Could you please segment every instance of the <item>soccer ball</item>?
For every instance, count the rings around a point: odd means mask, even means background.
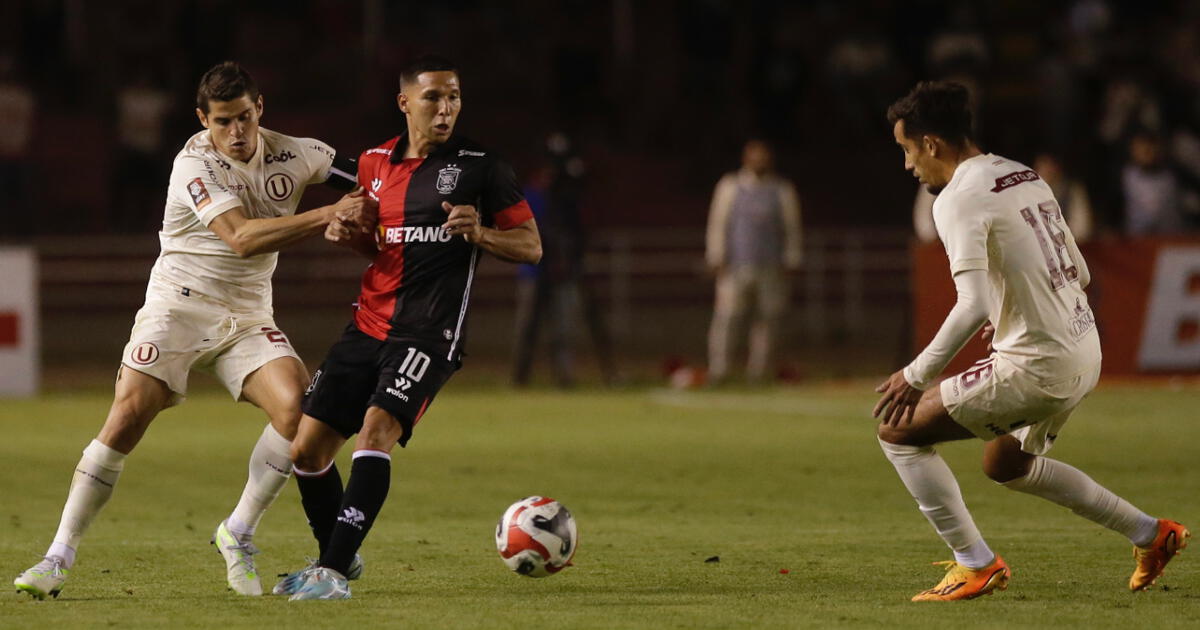
[[[510,505],[497,524],[495,536],[498,551],[505,564],[514,572],[531,577],[545,577],[558,572],[569,565],[577,546],[577,530],[575,520],[567,509],[551,497],[531,496]]]

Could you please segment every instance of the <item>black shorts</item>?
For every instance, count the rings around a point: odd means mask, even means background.
[[[352,322],[337,342],[330,349],[324,361],[316,372],[302,402],[302,409],[304,413],[328,425],[347,438],[361,431],[367,409],[373,405],[387,411],[402,424],[403,433],[398,442],[402,447],[406,445],[415,427],[435,396],[459,365],[431,349],[435,345],[416,341],[381,341],[362,332]]]

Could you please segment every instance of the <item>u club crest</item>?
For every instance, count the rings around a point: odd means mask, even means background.
[[[153,342],[143,342],[136,346],[129,355],[132,362],[138,365],[149,365],[155,362],[159,357],[160,353],[158,347]]]
[[[457,185],[462,170],[454,164],[450,164],[439,170],[436,185],[438,192],[444,195],[453,192]]]
[[[265,183],[266,192],[270,198],[276,201],[281,201],[288,198],[292,193],[295,187],[295,184],[291,177],[283,173],[276,173],[268,178]]]

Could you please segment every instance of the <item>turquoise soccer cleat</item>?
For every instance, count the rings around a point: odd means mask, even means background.
[[[289,601],[341,599],[349,599],[351,595],[347,579],[337,571],[324,567],[314,567],[305,570],[302,576],[302,585],[289,599]]]

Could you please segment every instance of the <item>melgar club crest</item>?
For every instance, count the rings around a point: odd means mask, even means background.
[[[436,185],[438,192],[442,194],[448,194],[455,190],[462,170],[454,164],[448,164],[446,167],[439,170]]]

